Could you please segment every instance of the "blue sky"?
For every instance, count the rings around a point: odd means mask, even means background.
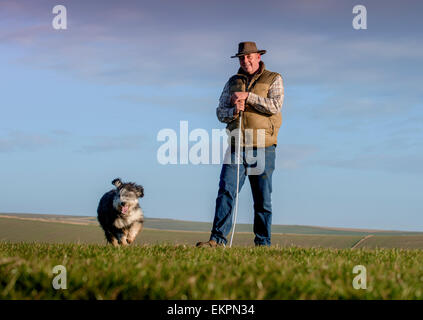
[[[29,1],[3,0],[0,4],[0,111],[0,212],[23,212],[86,215],[95,215],[99,197],[112,187],[110,181],[116,177],[143,184],[146,196],[140,201],[146,216],[212,222],[221,165],[159,165],[156,155],[162,142],[157,141],[157,133],[164,128],[179,130],[179,121],[189,120],[189,129],[202,128],[211,134],[212,129],[225,128],[215,117],[215,110],[223,85],[238,68],[237,60],[228,58],[236,52],[239,41],[256,41],[259,48],[269,51],[262,57],[268,69],[281,73],[284,79],[285,97],[282,113],[284,121],[279,134],[277,153],[277,168],[273,177],[273,223],[423,231],[422,199],[423,179],[423,129],[422,81],[423,51],[421,14],[423,5],[420,1],[206,1]],[[240,195],[239,222],[252,223],[253,216],[250,186],[246,183]],[[59,31],[52,28],[52,9],[57,3],[67,7],[68,29]],[[354,30],[352,9],[357,3],[367,7],[367,30]]]

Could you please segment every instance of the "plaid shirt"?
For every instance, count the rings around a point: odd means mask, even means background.
[[[267,97],[265,98],[251,92],[249,93],[246,103],[254,107],[258,111],[262,113],[271,115],[277,113],[281,111],[284,98],[284,90],[282,77],[278,75],[270,86]],[[216,110],[217,116],[220,122],[227,123],[232,121],[239,116],[233,116],[235,107],[231,105],[230,100],[229,80],[225,85],[222,93],[219,100],[219,105]]]

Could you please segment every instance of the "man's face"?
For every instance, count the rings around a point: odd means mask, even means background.
[[[248,74],[251,75],[255,73],[259,68],[259,63],[261,59],[261,57],[259,53],[253,53],[239,57],[240,65],[243,70]]]

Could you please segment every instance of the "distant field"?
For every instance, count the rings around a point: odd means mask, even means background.
[[[375,230],[344,228],[338,228],[307,226],[295,225],[278,225],[274,224],[272,227],[272,233],[287,234],[301,234],[324,235],[344,235],[365,236],[370,234],[390,236],[391,235],[419,235],[423,236],[423,232],[390,231],[380,230]],[[171,230],[203,232],[209,232],[211,229],[211,223],[168,219],[153,218],[147,217],[145,223],[145,227],[150,229]],[[42,214],[32,214],[0,213],[0,216],[8,216],[17,218],[32,219],[54,222],[63,222],[77,224],[85,224],[98,225],[96,217],[62,215]],[[242,232],[252,232],[253,226],[249,224],[245,224],[237,223],[237,231]]]
[[[138,245],[122,248],[101,245],[20,243],[0,242],[0,299],[273,299],[423,299],[423,293],[423,251],[390,249],[376,250],[361,249],[287,248],[271,248],[237,247],[230,249],[219,248],[215,249],[168,245]],[[53,269],[57,265],[65,266],[67,274],[67,290],[55,290],[52,285]],[[354,289],[352,284],[355,276],[353,269],[357,264],[367,267],[367,289]]]
[[[24,220],[20,220],[8,218],[0,218],[0,241],[19,242],[32,242],[63,243],[100,244],[106,244],[103,233],[100,227],[96,225],[79,225],[51,222]],[[282,246],[316,247],[349,248],[362,238],[358,236],[315,235],[292,235],[274,234],[272,238],[272,244]],[[158,244],[162,243],[175,244],[184,244],[194,246],[197,241],[204,241],[208,240],[209,232],[197,232],[144,229],[134,242],[137,244]],[[236,233],[234,240],[234,246],[249,246],[253,245],[254,233]]]
[[[367,239],[363,244],[358,246],[358,248],[400,248],[419,249],[423,249],[423,236],[404,236],[400,235],[398,236],[375,236]]]
[[[359,248],[394,248],[423,249],[423,233],[415,232],[357,230],[342,229],[334,230],[330,228],[299,226],[274,226],[272,234],[272,244],[283,247],[292,246],[301,247],[348,248],[355,246]],[[30,242],[67,243],[105,244],[104,235],[95,217],[84,217],[57,215],[11,214],[2,213],[0,217],[0,240],[12,242]],[[166,219],[146,219],[145,228],[136,240],[136,244],[158,244],[162,243],[194,245],[198,241],[208,240],[211,224],[200,222],[181,221]],[[249,246],[253,245],[254,236],[249,225],[239,225],[234,239],[234,246]],[[285,233],[277,233],[282,229]],[[363,240],[364,237],[370,237]]]

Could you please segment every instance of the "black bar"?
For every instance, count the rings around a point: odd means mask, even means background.
[[[320,317],[338,319],[348,316],[363,318],[386,315],[393,316],[398,314],[402,318],[409,314],[419,314],[423,306],[423,301],[415,301],[347,300],[338,301],[334,300],[241,300],[197,300],[193,301],[179,300],[103,301],[69,300],[54,301],[50,300],[33,301],[29,300],[21,301],[7,300],[0,301],[0,307],[3,314],[9,310],[14,317],[26,314],[32,318],[36,315],[43,317],[50,315],[58,320],[63,316],[81,319],[88,315],[111,317],[115,319],[123,319],[130,315],[136,319],[226,319],[230,320],[237,319],[301,319],[306,316]]]

